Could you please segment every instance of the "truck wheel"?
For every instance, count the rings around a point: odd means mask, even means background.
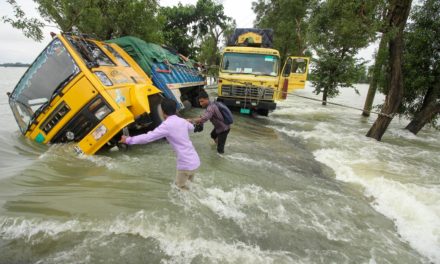
[[[257,109],[257,113],[260,115],[264,116],[268,116],[269,110],[267,109]]]
[[[189,100],[185,100],[182,102],[184,106],[184,110],[186,111],[191,109],[192,107],[192,105],[190,101]]]
[[[164,120],[164,117],[161,108],[161,103],[163,99],[163,97],[159,94],[156,94],[149,96],[150,112],[150,116],[153,122],[153,123],[149,128],[153,129],[160,125]]]

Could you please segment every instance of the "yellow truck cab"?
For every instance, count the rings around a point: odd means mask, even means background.
[[[217,100],[222,102],[231,108],[240,108],[240,113],[249,114],[252,112],[267,116],[270,110],[276,109],[276,101],[286,99],[287,93],[291,92],[295,89],[300,89],[304,88],[307,77],[309,58],[305,57],[288,57],[284,65],[283,69],[280,69],[280,52],[272,48],[272,30],[266,29],[236,29],[234,33],[229,39],[228,46],[224,48],[221,54],[221,61],[219,73],[218,92],[218,96]]]
[[[54,35],[53,39],[30,66],[9,96],[9,104],[21,131],[26,137],[41,143],[61,143],[74,142],[77,153],[93,154],[105,146],[113,147],[117,144],[122,132],[140,133],[159,125],[162,119],[159,108],[162,97],[159,91],[139,66],[116,44],[111,44],[98,41],[86,37],[65,33],[67,34]]]

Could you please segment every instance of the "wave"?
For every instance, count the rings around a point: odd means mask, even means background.
[[[337,149],[321,149],[314,152],[315,159],[327,165],[335,171],[337,179],[346,182],[358,184],[364,188],[366,196],[374,199],[372,205],[376,210],[390,219],[395,223],[398,232],[412,247],[435,263],[440,263],[440,209],[437,204],[440,199],[440,188],[434,186],[430,187],[426,187],[413,183],[404,183],[393,180],[383,175],[367,174],[358,174],[355,169],[356,165],[371,166],[366,159],[357,158],[354,155]]]
[[[36,239],[41,240],[45,238],[55,239],[62,233],[91,233],[95,234],[83,239],[81,243],[62,252],[56,252],[42,258],[36,263],[56,263],[72,261],[72,256],[81,256],[77,263],[93,263],[92,259],[89,255],[92,249],[103,246],[116,236],[132,235],[139,236],[145,239],[154,239],[165,256],[160,263],[191,263],[196,258],[205,259],[212,263],[292,263],[293,259],[289,256],[289,252],[278,250],[263,250],[258,246],[239,241],[228,241],[217,239],[208,239],[192,234],[190,230],[165,218],[139,211],[133,214],[117,217],[112,220],[91,222],[93,221],[69,220],[64,222],[52,220],[35,219],[29,220],[21,218],[0,217],[0,236],[4,239],[24,239],[29,242],[38,243]],[[115,253],[119,253],[120,247]]]

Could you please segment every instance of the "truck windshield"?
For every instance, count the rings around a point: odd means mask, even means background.
[[[72,45],[85,62],[88,68],[92,68],[102,66],[116,66],[114,62],[101,50],[95,42],[83,38],[70,36],[66,36],[66,38]]]
[[[79,68],[70,55],[63,44],[59,39],[55,39],[47,46],[25,73],[13,91],[10,95],[9,102],[12,110],[22,133],[27,131],[30,121],[38,115],[38,114],[63,87],[75,76],[80,72]]]
[[[278,74],[279,60],[278,56],[273,55],[259,54],[233,53],[225,53],[223,58],[222,67],[222,71],[232,73],[263,75],[277,76]]]

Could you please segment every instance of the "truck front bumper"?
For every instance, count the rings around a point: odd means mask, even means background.
[[[272,101],[260,101],[248,99],[238,98],[232,98],[219,96],[217,99],[218,101],[222,102],[229,107],[242,108],[253,109],[274,110],[276,109],[276,103]]]

